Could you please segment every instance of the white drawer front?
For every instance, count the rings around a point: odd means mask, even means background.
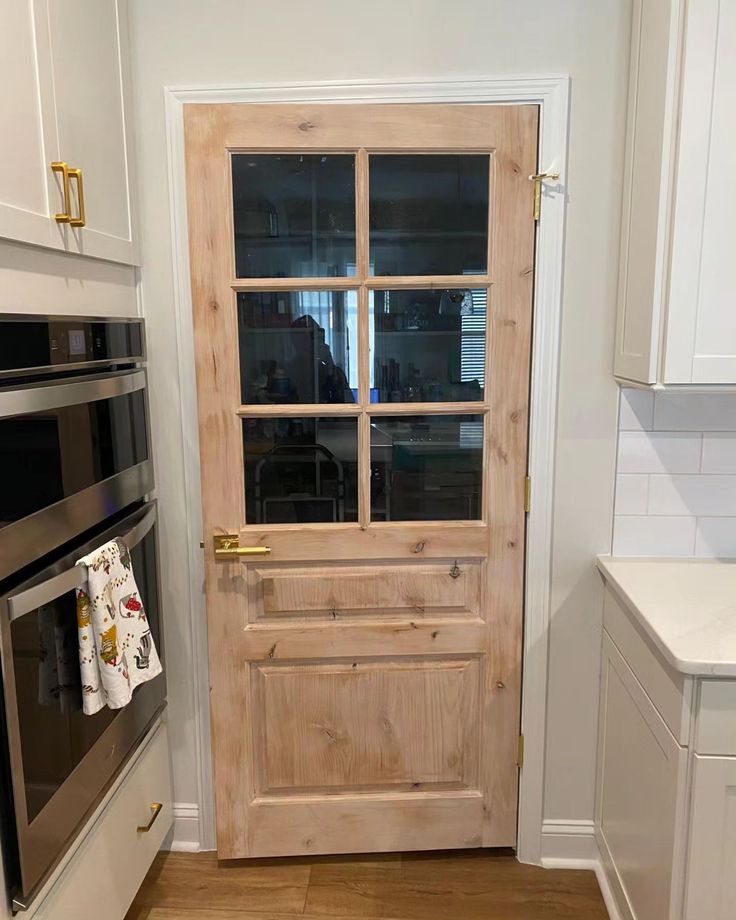
[[[736,681],[713,681],[707,680],[701,682],[700,695],[700,704],[695,745],[695,751],[700,754],[723,755],[736,755]]]
[[[152,739],[39,908],[34,920],[122,920],[173,822],[171,795],[170,758],[166,726],[162,724]],[[140,833],[136,828],[148,824],[152,815],[151,803],[159,803],[163,806],[149,832]]]

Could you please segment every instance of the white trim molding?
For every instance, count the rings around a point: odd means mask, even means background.
[[[174,802],[172,806],[174,821],[172,830],[161,848],[179,852],[197,852],[200,848],[200,826],[199,807],[197,803],[180,803]]]
[[[595,862],[600,858],[595,836],[594,820],[557,821],[553,820],[544,820],[542,827],[542,849],[541,864],[549,868],[560,862],[578,861]]]
[[[543,824],[542,837],[542,853],[541,864],[547,869],[581,869],[595,872],[604,903],[611,920],[634,920],[633,915],[622,912],[617,891],[612,887],[609,875],[606,871],[594,820],[545,820]]]
[[[537,240],[531,395],[529,471],[532,481],[532,498],[527,530],[526,589],[523,666],[522,727],[525,737],[525,761],[520,780],[518,855],[523,862],[541,864],[542,847],[553,500],[559,343],[561,311],[569,112],[569,77],[562,75],[528,75],[457,81],[438,81],[259,84],[242,87],[169,87],[164,90],[168,139],[168,161],[174,262],[176,331],[181,399],[182,446],[185,463],[189,579],[192,599],[190,624],[192,648],[206,650],[207,642],[202,590],[201,501],[195,384],[190,370],[194,363],[186,211],[184,159],[183,105],[190,103],[414,103],[536,104],[540,105],[539,169],[560,173],[561,182],[546,187]],[[209,735],[209,697],[206,655],[198,654],[193,664],[200,845],[202,849],[214,848],[214,817]]]

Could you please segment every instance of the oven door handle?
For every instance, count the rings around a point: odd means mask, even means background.
[[[128,394],[144,388],[146,383],[145,370],[136,370],[79,381],[54,383],[33,384],[20,388],[0,390],[0,418],[11,417],[56,409]]]
[[[86,570],[82,567],[75,565],[65,571],[39,584],[8,598],[8,610],[10,622],[50,602],[69,591],[82,587],[87,581]],[[155,502],[139,522],[118,538],[131,550],[138,545],[146,536],[152,528],[156,518],[156,507]]]

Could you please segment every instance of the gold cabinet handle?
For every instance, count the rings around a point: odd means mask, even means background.
[[[267,546],[247,546],[241,547],[239,544],[239,538],[237,534],[219,534],[214,536],[213,540],[214,544],[214,553],[216,558],[227,558],[247,556],[261,556],[271,554],[271,548]]]
[[[51,162],[51,170],[62,174],[62,190],[64,211],[55,214],[55,220],[59,223],[71,223],[70,202],[70,188],[69,175],[70,171],[67,163],[62,161]]]
[[[86,216],[82,170],[79,168],[67,168],[67,177],[76,179],[77,185],[78,213],[76,218],[70,216],[69,221],[71,227],[84,227],[86,223]]]
[[[137,827],[137,833],[145,833],[149,832],[161,811],[163,807],[162,803],[153,802],[150,806],[152,813],[151,817],[147,825],[142,825]]]

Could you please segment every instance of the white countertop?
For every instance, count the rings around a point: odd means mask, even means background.
[[[678,671],[686,674],[713,677],[736,677],[736,561],[666,560],[599,556],[597,562],[598,568],[612,589],[631,612],[666,660]]]

